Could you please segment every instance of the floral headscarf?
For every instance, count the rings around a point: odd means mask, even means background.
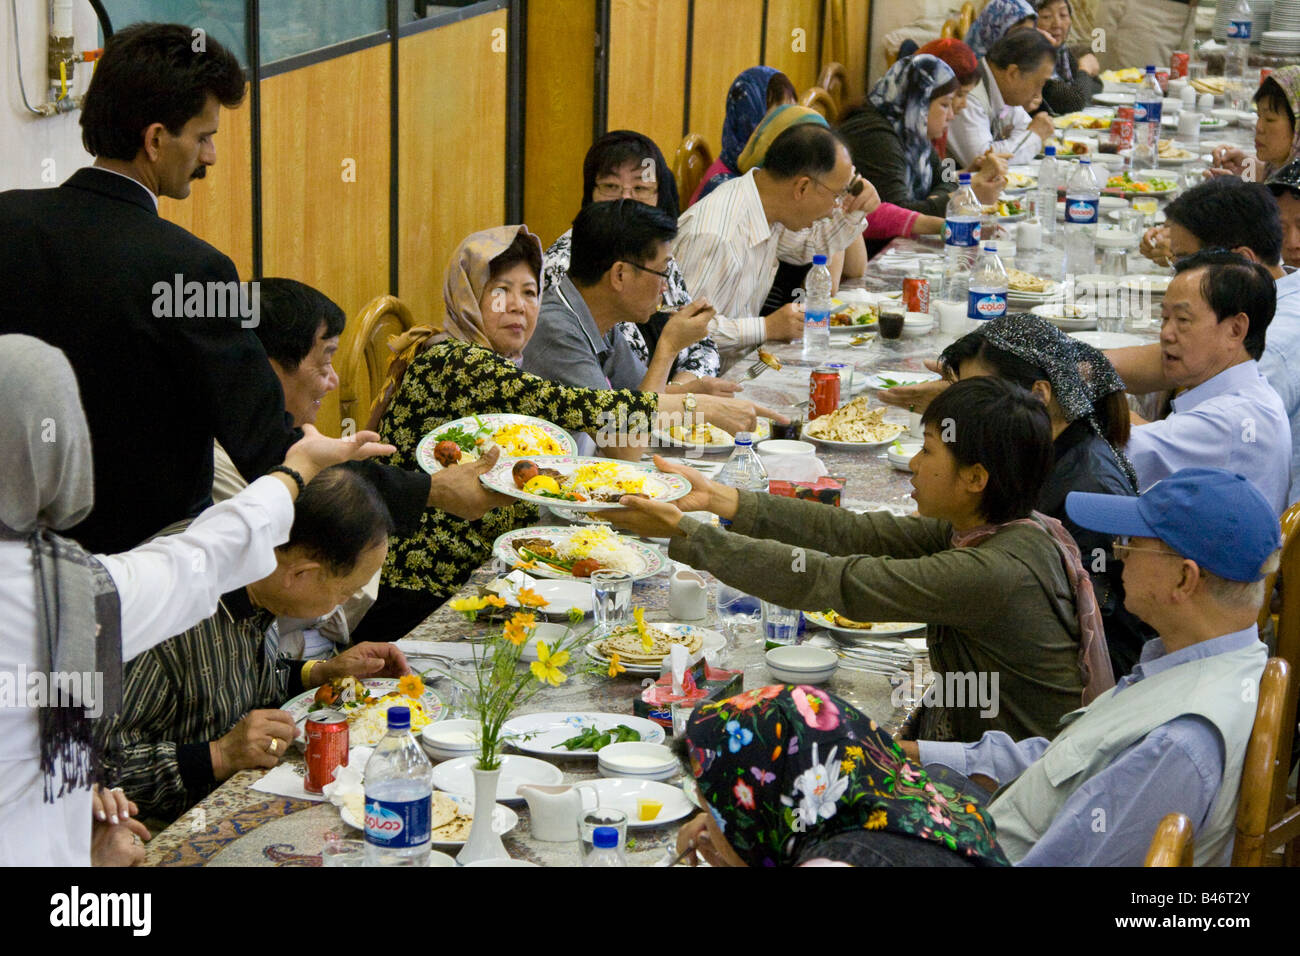
[[[1267,77],[1264,82],[1273,82],[1280,88],[1290,107],[1295,121],[1293,125],[1293,140],[1289,156],[1286,161],[1278,166],[1267,166],[1266,175],[1271,175],[1286,164],[1300,158],[1300,66],[1290,65],[1276,70]]]
[[[928,117],[933,91],[956,79],[955,71],[942,60],[934,56],[919,53],[895,63],[870,91],[868,99],[878,112],[893,125],[901,140],[905,158],[904,173],[906,186],[913,199],[922,199],[928,194],[933,181],[932,167],[929,161],[933,147],[928,135]]]
[[[993,820],[974,800],[947,785],[932,781],[926,771],[908,760],[894,739],[843,699],[808,685],[776,685],[753,690],[723,701],[702,705],[692,714],[685,735],[696,785],[733,849],[751,866],[790,866],[807,843],[854,830],[883,830],[937,843],[980,864],[1005,865],[1007,861],[997,844]]]
[[[1036,20],[1036,12],[1027,0],[990,0],[972,23],[964,39],[965,43],[973,50],[977,57],[983,58],[994,44],[1005,35],[1011,27],[1027,18]]]
[[[809,108],[795,105],[781,105],[768,112],[764,118],[755,129],[739,158],[737,168],[741,174],[747,173],[750,169],[762,166],[768,150],[777,137],[790,127],[804,123],[813,123],[825,126],[829,125],[821,114]]]

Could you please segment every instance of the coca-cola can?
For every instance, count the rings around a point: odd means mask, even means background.
[[[822,415],[834,412],[839,407],[840,395],[840,376],[838,370],[827,366],[819,366],[811,372],[808,417],[810,421]]]
[[[1118,149],[1131,148],[1133,144],[1134,126],[1134,108],[1130,106],[1119,106],[1116,111],[1116,115],[1111,124],[1109,131],[1109,142]]]
[[[349,737],[347,718],[337,711],[323,710],[308,715],[305,725],[306,749],[306,770],[304,789],[312,793],[321,793],[324,785],[333,781],[336,768],[348,764]]]
[[[1160,89],[1162,93],[1167,93],[1168,82],[1170,78],[1170,71],[1165,69],[1160,69],[1156,71],[1156,78]]]
[[[1174,51],[1171,56],[1170,75],[1177,78],[1183,78],[1188,77],[1190,57],[1188,52],[1184,51]]]
[[[929,281],[925,278],[915,277],[917,278],[905,278],[903,284],[903,299],[906,311],[911,312],[930,313],[930,298]]]

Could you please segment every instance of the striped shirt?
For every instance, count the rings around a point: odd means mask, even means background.
[[[793,233],[780,223],[769,223],[752,171],[728,181],[686,211],[679,219],[679,230],[672,251],[690,289],[706,300],[720,313],[710,325],[711,335],[722,354],[724,368],[765,340],[765,324],[760,312],[776,274],[778,260],[796,264],[810,264],[815,253],[835,254],[850,245],[866,226],[866,215],[834,210],[831,216],[816,221],[811,227]]]

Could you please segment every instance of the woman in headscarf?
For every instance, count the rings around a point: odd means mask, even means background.
[[[995,43],[1015,27],[1033,27],[1036,22],[1036,14],[1032,5],[1026,0],[990,0],[971,24],[964,41],[979,58],[983,58]]]
[[[1103,91],[1104,85],[1098,78],[1101,68],[1096,56],[1090,51],[1079,56],[1069,47],[1068,42],[1072,19],[1072,11],[1069,0],[1035,0],[1038,29],[1053,43],[1057,51],[1055,73],[1044,85],[1042,96],[1044,104],[1053,112],[1060,115],[1081,110],[1090,103],[1093,96]]]
[[[678,837],[679,851],[692,843],[712,865],[779,867],[828,863],[858,866],[996,866],[1009,864],[997,843],[994,823],[980,796],[955,788],[906,758],[897,743],[872,720],[840,697],[808,685],[773,685],[698,707],[689,718],[685,742],[691,771],[685,785],[688,795],[705,813],[684,825]]]
[[[285,455],[286,472],[261,477],[238,495],[203,512],[185,533],[156,539],[119,555],[93,555],[57,532],[75,525],[93,509],[92,447],[75,374],[63,353],[33,337],[0,335],[0,456],[7,476],[0,484],[0,808],[0,865],[89,866],[92,840],[92,785],[99,777],[100,755],[94,750],[91,719],[116,713],[121,705],[123,663],[212,615],[222,594],[262,578],[275,568],[274,548],[288,539],[298,487],[327,465],[384,452],[367,431],[347,440],[325,439],[312,428]],[[118,812],[129,802],[112,800]]]
[[[980,79],[980,71],[978,61],[973,52],[963,41],[953,38],[939,38],[924,45],[916,52],[936,57],[944,62],[953,70],[959,85],[953,96],[952,111],[954,118],[965,109],[967,98]],[[936,152],[941,159],[946,157],[947,133],[946,128],[944,135],[932,142]]]
[[[1300,65],[1289,65],[1276,70],[1262,81],[1254,97],[1258,115],[1254,138],[1255,156],[1249,158],[1241,148],[1221,146],[1214,149],[1215,173],[1241,176],[1250,165],[1254,182],[1262,182],[1289,163],[1300,158]]]
[[[446,325],[441,335],[427,328],[414,328],[390,346],[397,355],[369,420],[397,449],[392,464],[417,469],[416,446],[436,427],[454,419],[485,413],[513,413],[537,416],[568,430],[596,434],[611,421],[657,421],[657,413],[682,415],[686,395],[611,389],[572,388],[522,371],[517,363],[537,327],[543,256],[539,239],[520,224],[474,232],[453,252],[444,287]],[[438,510],[425,510],[413,535],[392,537],[376,603],[354,632],[354,640],[396,640],[407,633],[452,594],[491,556],[493,543],[500,534],[537,521],[536,507],[514,500],[472,522]],[[705,394],[696,396],[698,416],[726,424],[725,414],[753,417],[752,403]]]
[[[728,92],[721,147],[718,157],[705,172],[695,193],[688,202],[688,206],[700,200],[718,186],[732,178],[742,174],[739,168],[739,158],[755,129],[769,111],[780,105],[791,105],[797,103],[797,93],[789,78],[783,73],[771,67],[757,66],[743,71],[733,82]]]
[[[645,536],[670,538],[670,556],[777,605],[805,610],[832,610],[853,621],[926,621],[927,643],[937,682],[950,689],[962,674],[998,674],[997,709],[945,696],[922,709],[920,739],[974,740],[987,730],[1003,730],[1014,739],[1058,733],[1060,718],[1115,684],[1092,586],[1075,543],[1059,522],[1034,508],[1052,463],[1049,415],[1038,398],[1014,384],[987,377],[956,383],[936,398],[923,413],[924,443],[910,465],[919,516],[901,517],[884,511],[859,515],[818,503],[740,491],[707,479],[691,469],[657,460],[659,468],[688,476],[693,492],[674,504],[623,498],[627,510],[607,513],[615,525]],[[727,531],[683,515],[683,511],[710,511],[731,522]]]
[[[584,160],[582,209],[592,202],[629,198],[659,208],[676,220],[680,214],[676,181],[657,145],[645,135],[627,130],[617,130],[604,134],[589,149]],[[680,352],[668,376],[676,390],[732,395],[736,389],[734,384],[717,379],[721,366],[720,354],[712,338],[706,337]],[[634,353],[647,365],[669,316],[660,312],[641,327],[633,322],[619,323],[619,329]],[[553,242],[544,255],[543,277],[546,288],[557,286],[567,272],[570,260],[572,230],[568,229]],[[670,260],[667,270],[668,288],[663,299],[668,308],[679,309],[691,303],[692,298],[676,261]]]
[[[954,72],[942,59],[920,53],[896,63],[872,89],[865,101],[849,111],[837,129],[848,145],[856,168],[871,181],[885,201],[932,216],[943,217],[957,182],[933,148],[933,141],[944,137],[953,114],[953,100],[960,84]],[[996,166],[989,164],[985,172],[977,174],[971,185],[983,203],[994,203],[1006,182],[998,177]]]

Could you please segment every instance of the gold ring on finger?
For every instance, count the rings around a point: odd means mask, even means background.
[[[278,747],[278,739],[273,737],[272,736],[269,748],[269,752],[273,754],[277,753]]]

